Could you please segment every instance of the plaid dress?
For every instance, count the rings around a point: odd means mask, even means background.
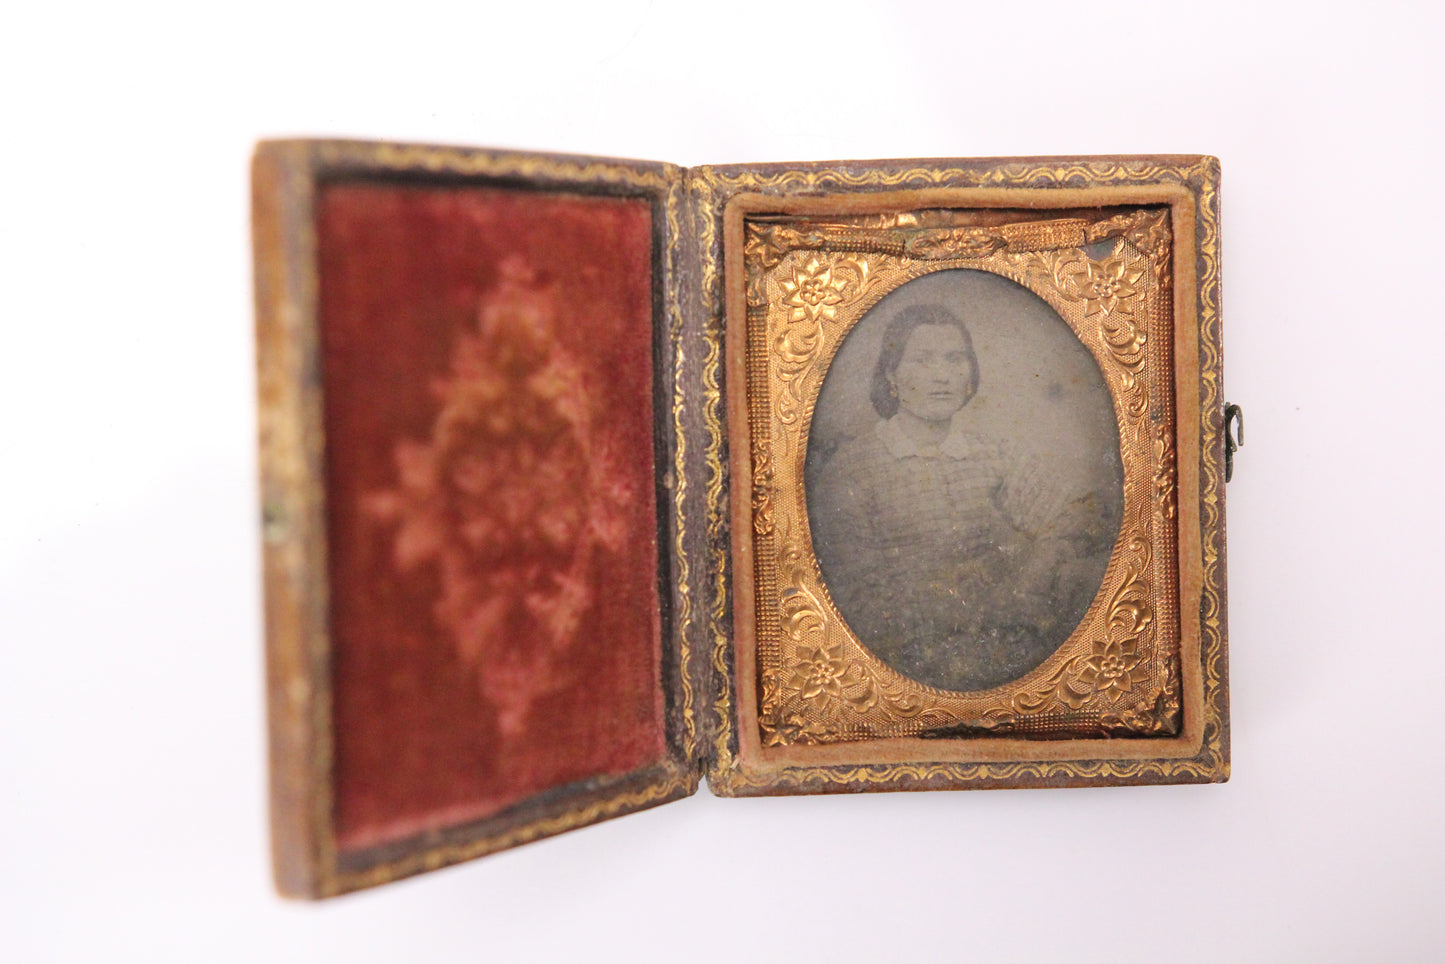
[[[978,690],[1000,685],[1027,673],[1061,644],[1072,624],[1057,586],[1050,560],[1056,552],[1065,496],[1060,486],[1035,463],[993,440],[952,430],[939,446],[922,447],[905,435],[896,417],[842,446],[817,473],[807,499],[814,545],[830,595],[851,629],[874,654],[907,677],[947,690]]]

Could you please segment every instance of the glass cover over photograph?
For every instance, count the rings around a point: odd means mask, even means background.
[[[904,283],[867,312],[845,337],[827,372],[811,421],[805,470],[806,500],[813,545],[829,595],[850,629],[879,660],[917,682],[948,691],[980,691],[1008,684],[1036,668],[1067,640],[1099,590],[1122,521],[1123,479],[1115,411],[1098,364],[1060,316],[1036,294],[1004,277],[980,270],[946,269]]]

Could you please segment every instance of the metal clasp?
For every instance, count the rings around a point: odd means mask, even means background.
[[[1234,453],[1244,445],[1244,420],[1242,408],[1238,404],[1226,403],[1224,412],[1225,418],[1224,432],[1225,436],[1225,479],[1226,483],[1231,480],[1233,471]]]

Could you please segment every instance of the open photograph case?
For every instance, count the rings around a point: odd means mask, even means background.
[[[1224,547],[1225,420],[1220,349],[1218,162],[1199,156],[893,161],[705,167],[382,143],[283,141],[259,145],[253,172],[273,845],[278,888],[288,896],[329,897],[688,796],[703,776],[718,795],[1218,782],[1229,776]]]

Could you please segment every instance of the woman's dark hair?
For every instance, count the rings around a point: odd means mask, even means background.
[[[963,321],[941,305],[926,304],[907,307],[894,316],[885,331],[871,384],[870,397],[874,408],[882,418],[890,418],[898,412],[898,402],[889,379],[896,371],[909,338],[917,327],[932,325],[953,327],[961,334],[968,361],[970,372],[964,403],[971,399],[978,389],[980,378],[980,371],[970,334]]]

